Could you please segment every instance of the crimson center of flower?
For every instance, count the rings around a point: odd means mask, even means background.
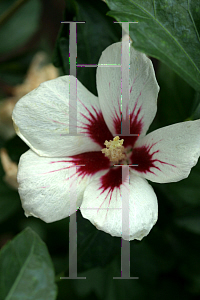
[[[117,136],[113,138],[113,142],[111,139],[108,143],[107,139],[104,143],[105,146],[106,144],[106,148],[104,148],[100,151],[105,154],[105,156],[109,158],[110,162],[111,162],[114,164],[118,164],[118,163],[122,164],[126,164],[129,162],[125,159],[127,158],[126,155],[124,147],[122,145],[124,141],[123,139],[120,140],[119,136]]]

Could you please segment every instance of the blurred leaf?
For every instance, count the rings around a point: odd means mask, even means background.
[[[18,192],[17,190],[13,190],[9,185],[4,182],[3,178],[5,174],[1,162],[1,158],[0,160],[0,223],[4,221],[14,214],[17,210],[21,208],[21,203]],[[17,136],[15,136],[15,137],[7,141],[4,145],[4,146],[7,150],[10,157],[14,162],[18,163],[20,156],[30,148]]]
[[[197,298],[200,293],[200,275],[196,275],[195,273],[195,275],[192,282],[190,284],[190,289],[192,292],[197,294]]]
[[[80,212],[78,210],[77,215],[77,221],[78,227],[77,232],[78,250],[78,271],[88,270],[88,269],[101,266],[102,267],[107,265],[118,253],[119,256],[121,249],[121,239],[116,237],[112,237],[112,236],[104,232],[99,230],[88,220],[83,218]]]
[[[156,249],[153,247],[148,244],[148,240],[151,239],[151,235],[153,235],[153,231],[159,232],[156,226],[151,233],[141,241],[132,241],[130,244],[130,255],[131,277],[138,277],[148,284],[154,284],[159,277],[159,274],[165,270],[170,269],[173,265],[173,259],[165,252],[165,259],[161,254],[160,249],[164,242],[158,234],[155,236],[160,238],[158,246],[158,243]],[[160,247],[160,243],[161,243],[161,247]]]
[[[192,112],[192,106],[195,101],[195,93],[194,89],[177,74],[171,69],[166,65],[160,62],[157,73],[157,78],[160,88],[159,96],[158,101],[158,119],[160,123],[160,127],[167,126],[176,123],[185,121],[187,118],[191,116]]]
[[[194,100],[193,109],[192,111],[193,113],[191,117],[192,120],[195,120],[200,119],[200,92],[196,92]]]
[[[176,268],[178,272],[178,269],[184,281],[185,291],[189,291],[189,286],[191,291],[192,286],[195,286],[197,282],[197,278],[199,277],[200,263],[199,257],[200,249],[199,237],[197,238],[196,239],[196,235],[186,231],[178,229],[178,231],[176,230],[175,229],[173,233],[171,233],[171,237],[172,237],[171,241],[174,245],[174,249],[176,253],[177,257],[177,263]],[[195,292],[200,292],[199,288],[198,286],[198,291],[196,290]],[[190,295],[190,299],[192,299],[191,293]],[[197,299],[199,298],[198,296]]]
[[[1,26],[0,35],[0,54],[4,54],[18,48],[27,42],[30,37],[35,33],[38,28],[41,9],[41,4],[40,0],[30,0],[17,10],[12,17],[8,20]],[[12,0],[0,1],[0,15],[6,11],[15,1]]]
[[[17,191],[10,190],[8,186],[6,190],[7,191],[1,191],[3,190],[1,186],[0,191],[0,223],[6,220],[7,219],[17,211],[20,207],[21,206],[19,197]],[[5,183],[2,184],[5,185]]]
[[[200,50],[200,36],[199,38],[200,22],[199,16],[200,8],[200,0],[193,0],[189,1],[185,0],[174,0],[170,1],[164,0],[158,0],[152,1],[148,0],[105,0],[111,10],[107,15],[114,17],[117,21],[126,22],[140,22],[137,24],[130,24],[130,36],[133,41],[133,45],[136,49],[141,51],[164,62],[178,74],[195,89],[200,91],[200,62],[198,54]]]
[[[75,21],[85,21],[85,24],[77,24],[77,64],[97,64],[103,50],[111,44],[118,41],[121,37],[122,33],[121,28],[118,24],[113,23],[114,20],[106,15],[108,9],[105,3],[100,0],[92,1],[94,0],[85,0],[84,2],[81,0],[71,0],[66,2],[67,7],[66,9],[64,18],[68,21],[73,19]],[[62,24],[59,36],[57,40],[56,51],[55,51],[53,60],[56,67],[63,67],[64,74],[69,75],[69,24]],[[97,95],[96,84],[96,67],[77,67],[77,77],[93,94]]]
[[[30,51],[16,56],[4,62],[0,63],[0,77],[2,81],[12,86],[14,86],[22,83],[25,77],[25,75],[28,69],[32,59],[35,53],[35,49]]]
[[[4,182],[3,178],[5,174],[3,168],[2,169],[1,159],[0,161],[0,223],[6,220],[7,219],[19,209],[21,205],[19,196],[17,191],[16,191],[12,189]]]
[[[178,273],[177,275],[175,270],[174,273],[170,274],[163,275],[159,280],[157,286],[154,286],[154,289],[151,290],[151,294],[150,299],[155,300],[153,299],[171,300],[175,300],[179,299],[184,300],[195,300],[190,293],[188,293],[186,286],[185,279],[184,281]]]
[[[150,250],[147,258],[150,257],[150,262],[147,262],[147,264],[154,265],[155,270],[153,271],[154,277],[156,274],[158,280],[161,274],[169,272],[173,269],[177,262],[169,242],[168,241],[168,235],[170,234],[170,230],[174,230],[174,223],[172,223],[171,218],[166,210],[166,220],[168,217],[168,221],[164,223],[162,219],[164,211],[160,213],[160,209],[164,203],[159,202],[159,213],[158,220],[148,236],[138,245],[138,249],[135,250],[136,247],[133,247],[131,254],[132,256],[136,256],[134,259],[137,260],[137,257],[136,253],[140,252],[140,247],[145,249],[141,251],[140,260],[143,260],[142,265],[141,263],[140,269],[144,268],[143,269],[143,273],[144,274],[140,275],[150,282],[152,281],[147,278],[151,276],[151,271],[148,275],[145,271],[145,263],[147,259],[143,253],[148,249]],[[160,200],[165,200],[160,198],[158,199]],[[144,246],[142,245],[144,241]]]
[[[61,280],[57,283],[58,287],[58,295],[56,299],[57,300],[77,300],[75,292],[73,288],[73,281],[75,281],[76,282],[80,280]],[[82,297],[78,299],[84,300],[86,299],[82,298]],[[87,298],[86,300],[90,300],[90,297],[89,299]],[[93,298],[92,300],[97,300]],[[83,281],[85,281],[84,279]]]
[[[195,210],[193,209],[192,211],[190,210],[186,212],[186,214],[176,219],[175,221],[177,225],[187,230],[197,234],[200,234],[200,208],[195,208]]]
[[[19,300],[17,299],[24,300],[30,299],[37,300],[42,300],[46,299],[51,300],[56,299],[56,293],[57,289],[54,280],[54,272],[51,260],[46,246],[37,234],[29,228],[28,228],[16,236],[13,240],[3,247],[0,253],[0,300]]]
[[[192,206],[200,206],[200,190],[199,186],[200,178],[200,160],[199,160],[196,166],[192,168],[190,175],[187,178],[175,183],[160,184],[158,188],[166,194],[168,198],[173,204],[175,207],[179,208],[186,204]]]
[[[194,217],[190,216],[178,219],[176,223],[181,227],[182,227],[186,229],[195,233],[200,234],[200,213],[198,216]]]
[[[95,268],[83,273],[79,274],[79,276],[85,276],[87,280],[77,280],[73,283],[76,294],[80,297],[84,296],[88,296],[92,291],[97,295],[98,299],[107,300],[135,299],[146,299],[148,296],[147,291],[143,287],[140,280],[127,280],[113,279],[113,277],[120,277],[121,273],[120,267],[118,262],[119,261],[115,259],[104,268]],[[120,256],[119,259],[120,262]]]

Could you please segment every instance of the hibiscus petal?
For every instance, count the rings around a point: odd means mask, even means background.
[[[100,230],[107,232],[113,236],[122,237],[122,172],[121,167],[115,167],[111,169],[104,175],[91,181],[85,190],[83,200],[80,209],[84,218],[88,219]],[[130,237],[125,237],[125,239],[130,240],[136,239],[140,240],[147,235],[157,220],[158,211],[156,194],[146,180],[131,173],[130,174],[130,186],[127,177],[123,184],[125,187],[130,189],[129,200],[129,221]]]
[[[74,155],[89,151],[100,151],[104,146],[103,144],[105,140],[104,137],[112,140],[112,136],[107,127],[100,109],[98,98],[92,94],[77,80],[77,132],[79,133],[86,134],[86,136],[68,136],[64,134],[69,133],[69,76],[63,76],[56,79],[48,81],[43,83],[37,88],[19,100],[14,109],[13,116],[14,125],[17,133],[27,144],[27,145],[39,155],[44,156],[54,157]]]
[[[34,216],[43,220],[48,223],[62,219],[70,215],[70,192],[72,192],[75,176],[77,176],[77,180],[76,182],[77,208],[79,207],[82,201],[83,193],[85,188],[91,179],[87,175],[83,176],[78,171],[77,174],[71,175],[73,164],[68,157],[62,158],[54,158],[40,157],[31,150],[29,150],[21,156],[18,168],[18,174],[17,178],[19,185],[19,192],[22,203],[22,207],[24,208],[26,216]]]
[[[195,166],[200,155],[200,119],[195,121],[189,121],[175,124],[158,129],[150,133],[146,136],[138,140],[133,150],[131,158],[132,164],[137,164],[139,165],[131,168],[135,174],[136,174],[154,182],[163,183],[176,182],[188,177],[192,167]]]
[[[129,77],[130,99],[129,105],[130,111],[130,133],[133,134],[144,135],[147,131],[151,123],[155,116],[157,108],[157,96],[159,91],[159,87],[156,80],[152,63],[150,59],[148,59],[146,55],[137,51],[131,46],[130,49],[130,68]],[[121,67],[111,66],[114,64],[121,64],[121,43],[115,43],[108,47],[102,54],[99,61],[99,64],[111,64],[108,66],[97,67],[97,87],[101,109],[106,123],[112,134],[120,134],[121,132]],[[124,145],[133,144],[137,140],[138,136],[135,137],[125,138]],[[127,112],[128,114],[128,107]]]

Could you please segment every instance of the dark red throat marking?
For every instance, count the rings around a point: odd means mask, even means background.
[[[158,163],[170,165],[174,167],[176,167],[176,166],[160,160],[152,158],[157,153],[161,151],[159,150],[157,150],[150,154],[150,151],[152,147],[158,143],[159,142],[154,143],[154,144],[146,146],[146,145],[141,147],[135,148],[133,149],[132,154],[130,158],[132,164],[137,164],[137,166],[132,166],[131,168],[136,170],[137,171],[145,174],[148,172],[152,173],[152,174],[156,175],[151,169],[151,168],[155,168],[161,171],[161,169],[155,165],[155,162],[160,162]]]

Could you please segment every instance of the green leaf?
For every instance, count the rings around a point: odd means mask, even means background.
[[[193,113],[191,117],[191,120],[195,120],[200,119],[200,92],[196,92],[194,99],[194,102],[192,111]]]
[[[5,61],[0,64],[0,76],[2,81],[9,85],[14,86],[22,83],[25,78],[25,74],[26,74],[29,67],[32,59],[35,53],[36,52],[31,49],[32,50],[25,53],[17,55],[10,59]],[[6,96],[5,94],[3,98],[7,97]]]
[[[148,133],[162,127],[185,121],[198,119],[198,114],[200,112],[200,108],[197,107],[200,101],[200,98],[197,97],[200,93],[196,92],[193,88],[176,73],[165,64],[159,61],[158,67],[156,71],[156,76],[160,89],[158,96],[157,104],[157,113],[148,131]],[[199,108],[199,112],[197,112]]]
[[[87,23],[83,24],[77,24],[77,64],[97,64],[103,50],[111,44],[118,41],[121,37],[122,33],[119,25],[113,23],[114,20],[106,15],[108,9],[105,3],[100,0],[92,1],[94,0],[85,0],[84,2],[81,0],[72,0],[70,1],[66,1],[67,7],[64,18],[65,20],[84,21]],[[62,67],[64,74],[69,75],[69,24],[62,24],[59,36],[57,40],[56,51],[55,51],[53,60],[56,67]],[[96,67],[77,67],[77,77],[92,93],[97,95],[96,84]]]
[[[16,236],[13,240],[3,247],[0,253],[0,300],[42,300],[46,299],[51,300],[56,299],[57,288],[54,282],[54,272],[51,260],[46,246],[37,234],[29,228],[28,228]]]
[[[91,269],[85,272],[78,275],[86,277],[86,280],[78,280],[74,281],[75,291],[77,295],[77,299],[81,299],[83,296],[88,298],[88,296],[91,292],[96,293],[97,299],[108,300],[134,299],[149,299],[146,289],[142,285],[143,281],[139,279],[140,280],[127,280],[113,279],[113,277],[120,277],[121,275],[120,257],[111,261],[106,267],[102,268],[97,268]]]
[[[107,15],[114,17],[117,21],[126,22],[138,22],[138,24],[130,24],[130,36],[133,41],[133,46],[138,50],[143,52],[164,62],[186,81],[195,89],[200,91],[200,62],[199,58],[200,46],[200,39],[199,35],[200,27],[200,21],[199,17],[200,7],[200,0],[170,0],[114,0],[107,0],[106,2],[111,10]]]
[[[101,266],[102,267],[106,266],[117,254],[120,255],[121,247],[121,239],[116,237],[112,237],[112,236],[102,231],[97,229],[89,220],[83,218],[80,212],[81,211],[77,211],[77,222],[78,226],[77,231],[77,239],[78,243],[77,247],[78,257],[78,271],[83,271],[92,268]]]
[[[195,90],[177,74],[171,69],[166,65],[160,61],[157,73],[157,78],[160,88],[158,99],[158,114],[157,116],[160,123],[160,127],[167,126],[176,123],[184,121],[191,116],[192,112],[192,105],[195,100]]]
[[[41,4],[40,0],[30,0],[17,10],[11,18],[4,23],[0,29],[0,54],[4,54],[18,48],[26,43],[31,36],[35,33],[39,26],[39,20],[41,9]],[[7,0],[0,3],[0,15],[6,11],[15,1],[11,0],[7,1]]]

